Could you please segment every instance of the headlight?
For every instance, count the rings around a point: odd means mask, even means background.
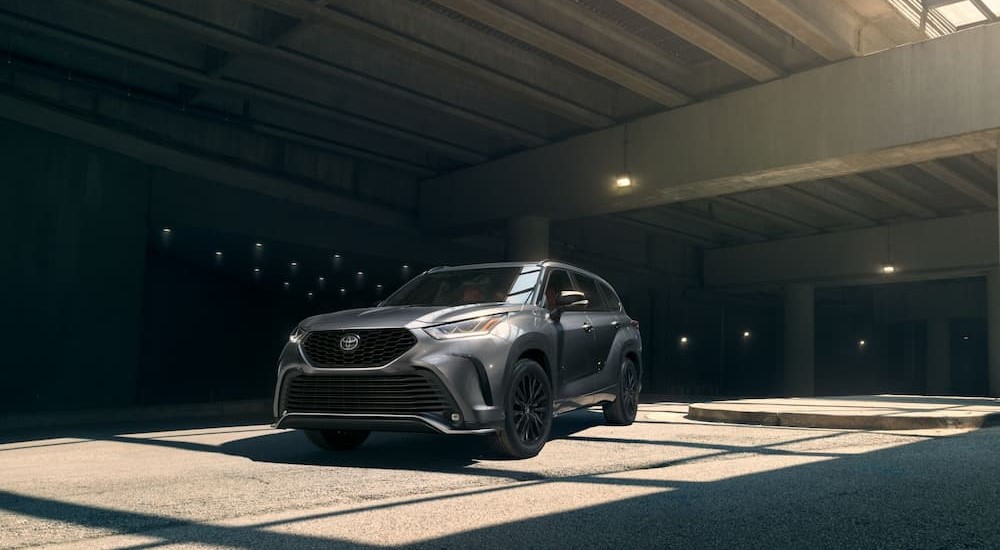
[[[505,337],[509,331],[509,327],[506,322],[507,314],[490,315],[457,322],[430,327],[424,329],[429,335],[436,339],[447,339],[487,335],[492,333],[498,336]]]
[[[308,332],[299,326],[297,326],[291,333],[289,337],[289,342],[294,343],[298,343],[302,341],[305,337]]]

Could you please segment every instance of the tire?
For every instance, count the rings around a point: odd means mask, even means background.
[[[617,397],[614,402],[603,404],[603,412],[607,424],[623,426],[632,424],[636,417],[637,413],[640,384],[638,369],[631,359],[625,358],[622,362]]]
[[[553,401],[551,384],[543,368],[536,362],[530,359],[521,359],[514,366],[504,400],[504,409],[505,415],[504,428],[493,436],[492,445],[496,452],[511,458],[528,458],[538,454],[546,442],[550,434],[553,414]]]
[[[321,449],[333,451],[346,451],[354,449],[360,446],[370,435],[370,431],[354,430],[305,430],[305,434],[308,440]]]

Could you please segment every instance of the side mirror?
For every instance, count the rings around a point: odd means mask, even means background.
[[[563,312],[568,309],[583,308],[589,305],[589,301],[586,297],[584,293],[579,291],[568,290],[562,292],[556,297],[554,306],[551,310],[549,315],[554,321],[558,322]]]

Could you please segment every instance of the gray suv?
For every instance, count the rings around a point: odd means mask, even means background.
[[[307,318],[293,331],[280,356],[274,404],[275,428],[302,428],[311,442],[327,450],[346,450],[360,446],[372,431],[428,431],[447,434],[491,434],[496,450],[513,457],[531,457],[539,452],[549,436],[553,417],[579,408],[601,404],[608,423],[630,425],[636,416],[641,380],[641,345],[638,324],[627,315],[614,289],[600,277],[573,266],[552,261],[533,263],[502,263],[433,268],[413,279],[375,307],[336,312]]]

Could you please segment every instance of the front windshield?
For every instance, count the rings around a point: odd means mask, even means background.
[[[438,271],[424,274],[409,282],[383,302],[382,306],[435,306],[448,307],[469,304],[504,302],[514,304],[526,304],[531,297],[540,273],[540,268],[536,266],[514,267],[473,268]]]

